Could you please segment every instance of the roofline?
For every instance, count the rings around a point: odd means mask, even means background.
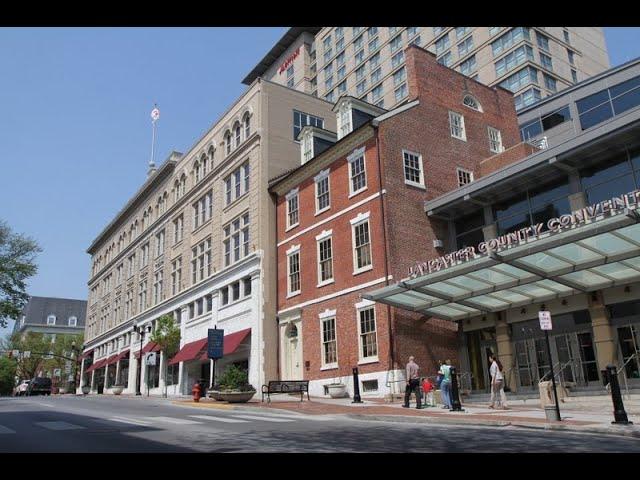
[[[32,298],[37,298],[57,300],[72,301],[80,301],[87,302],[87,300],[71,298],[55,297],[48,297],[36,295],[29,295],[29,300],[34,299]]]
[[[640,57],[638,57],[622,64],[604,71],[599,74],[590,77],[567,88],[561,90],[552,95],[546,97],[518,111],[517,114],[519,116],[529,111],[534,110],[545,104],[590,84],[617,73],[621,71],[634,66],[640,64]]]
[[[275,60],[283,54],[291,45],[295,41],[304,33],[309,33],[315,36],[323,27],[290,27],[271,49],[258,63],[242,81],[243,84],[249,85],[257,78],[261,76],[274,64]]]

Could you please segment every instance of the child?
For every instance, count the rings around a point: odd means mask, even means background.
[[[433,393],[434,385],[430,381],[428,377],[425,377],[424,382],[423,380],[422,387],[423,391],[425,400],[425,406],[430,407],[436,407]]]

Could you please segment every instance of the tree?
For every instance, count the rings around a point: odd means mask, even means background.
[[[43,333],[33,332],[28,332],[24,334],[15,333],[10,339],[6,348],[9,350],[20,350],[20,355],[16,358],[17,364],[17,375],[22,379],[32,379],[44,367],[47,360],[41,353],[47,353],[52,351],[51,339],[46,337]],[[32,352],[28,358],[24,357],[23,352]]]
[[[158,345],[165,358],[165,389],[164,396],[167,397],[167,386],[166,382],[168,371],[168,360],[176,354],[179,349],[180,343],[180,329],[171,315],[164,315],[156,320],[156,327],[150,339],[150,340]]]
[[[4,356],[0,358],[0,396],[9,395],[13,394],[13,389],[15,385],[16,365],[15,360]]]
[[[42,251],[34,240],[12,232],[8,225],[0,220],[0,328],[6,328],[9,319],[17,319],[29,298],[26,292],[26,280],[37,272],[37,267],[34,262],[35,255]]]

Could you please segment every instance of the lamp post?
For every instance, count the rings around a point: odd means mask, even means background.
[[[140,337],[140,346],[139,355],[140,355],[138,364],[139,372],[138,376],[139,380],[137,383],[136,395],[142,395],[141,389],[142,375],[142,366],[143,358],[142,349],[143,339],[145,331],[150,333],[151,327],[149,324],[146,328],[142,326],[133,326],[133,332],[138,334]]]
[[[74,354],[74,371],[73,380],[74,378],[73,384],[74,390],[78,391],[77,390],[78,386],[78,380],[77,376],[78,372],[78,367],[77,369],[78,364],[79,350],[76,344],[75,340],[73,340],[72,343],[71,347]]]

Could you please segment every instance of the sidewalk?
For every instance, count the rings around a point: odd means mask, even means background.
[[[561,422],[547,422],[543,408],[532,405],[511,407],[507,410],[492,410],[485,405],[463,404],[464,412],[452,412],[441,407],[426,407],[420,410],[415,408],[415,402],[411,402],[412,408],[402,408],[402,401],[397,399],[390,403],[378,398],[365,398],[361,404],[354,404],[350,398],[336,399],[313,397],[309,400],[299,401],[299,397],[288,397],[284,395],[277,395],[272,397],[271,403],[262,403],[257,396],[248,403],[240,404],[229,404],[202,398],[198,404],[189,399],[174,399],[172,403],[194,407],[263,411],[284,410],[309,415],[343,415],[356,419],[399,422],[423,423],[473,426],[514,427],[569,431],[585,433],[610,434],[640,438],[640,416],[627,413],[632,425],[611,425],[614,419],[612,406],[607,409],[600,408],[596,410],[578,406],[560,404]]]

